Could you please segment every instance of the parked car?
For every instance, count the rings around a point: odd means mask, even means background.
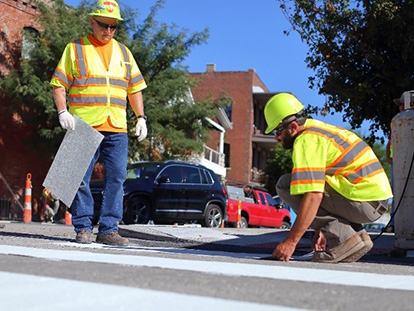
[[[211,170],[201,165],[178,161],[168,161],[164,162],[140,162],[127,166],[127,178],[124,183],[124,195],[123,220],[125,224],[145,224],[150,221],[167,223],[196,221],[207,227],[219,227],[227,216],[226,211],[227,200],[226,191],[215,173]],[[102,198],[103,180],[92,180],[91,189],[95,203],[95,214],[97,219]]]
[[[238,206],[240,201],[241,208],[240,227],[245,228],[250,226],[271,227],[286,229],[291,229],[291,216],[289,211],[283,208],[283,205],[276,202],[268,192],[248,187],[242,188],[231,186],[227,186],[228,200],[227,210],[229,223],[237,223],[238,219]]]

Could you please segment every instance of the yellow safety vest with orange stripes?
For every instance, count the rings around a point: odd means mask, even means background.
[[[124,45],[113,39],[113,45],[112,55],[109,66],[109,70],[106,69],[99,55],[87,37],[83,37],[69,43],[66,47],[59,63],[54,73],[50,85],[57,87],[64,87],[69,90],[69,97],[68,102],[70,114],[76,115],[87,123],[92,126],[97,126],[106,122],[109,116],[112,125],[117,128],[127,129],[126,116],[127,95],[138,92],[145,88],[146,84],[140,71],[129,49]]]
[[[292,195],[303,194],[309,192],[324,192],[325,181],[337,192],[350,200],[359,201],[369,201],[384,200],[392,197],[392,192],[388,178],[381,164],[371,148],[361,139],[350,131],[309,118],[304,125],[304,131],[294,140],[292,159],[293,165],[290,191]]]

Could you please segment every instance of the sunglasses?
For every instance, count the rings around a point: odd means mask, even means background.
[[[277,136],[280,136],[282,132],[285,128],[285,126],[282,126],[274,130],[274,134]]]
[[[113,31],[117,29],[118,25],[118,24],[113,25],[104,23],[99,21],[95,19],[94,20],[99,26],[100,27],[104,29],[108,29],[108,28]]]
[[[295,118],[290,118],[284,121],[280,127],[275,129],[274,132],[274,133],[276,136],[280,136],[283,130],[287,128],[292,122],[296,120],[296,116]]]
[[[282,126],[279,126],[281,127],[275,129],[273,132],[276,136],[280,136],[283,130],[287,128],[293,121],[297,121],[298,115],[294,115],[287,118],[282,122]]]

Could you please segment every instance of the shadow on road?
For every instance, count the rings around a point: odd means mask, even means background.
[[[36,234],[23,233],[13,232],[1,231],[0,233],[0,237],[4,236],[5,237],[25,238],[36,239],[46,240],[55,241],[64,241],[62,242],[74,241],[74,239],[69,238],[57,237],[48,235]]]

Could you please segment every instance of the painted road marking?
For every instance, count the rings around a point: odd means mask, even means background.
[[[103,249],[101,250],[115,249],[120,251],[149,252],[179,254],[192,255],[213,257],[225,257],[249,259],[261,259],[269,254],[249,253],[238,253],[222,251],[216,251],[199,249],[183,248],[164,247],[134,246],[112,246],[100,244],[99,243],[83,244],[72,242],[56,243],[57,245],[74,248],[91,249]]]
[[[272,311],[276,310],[289,311],[306,311],[306,309],[291,308],[277,305],[270,305],[209,297],[174,293],[115,285],[111,285],[80,281],[5,272],[0,272],[0,299],[4,310],[24,311],[28,310],[57,311],[69,311],[78,310],[80,306],[85,310],[111,311],[116,310],[132,310],[135,303],[137,309],[149,311],[165,310],[167,305],[169,311],[192,311],[196,308],[198,310],[211,310],[213,306],[217,306],[221,310]]]
[[[24,247],[5,245],[0,245],[0,254],[15,255],[19,255],[54,260],[63,260],[104,263],[146,267],[166,268],[170,269],[236,276],[255,277],[267,278],[281,280],[301,281],[306,282],[352,286],[356,286],[387,289],[414,291],[414,276],[381,274],[357,272],[302,268],[295,267],[271,265],[250,264],[209,261],[207,265],[205,261],[194,261],[190,260],[152,257],[114,254],[91,253],[79,251],[57,250],[43,249]]]

